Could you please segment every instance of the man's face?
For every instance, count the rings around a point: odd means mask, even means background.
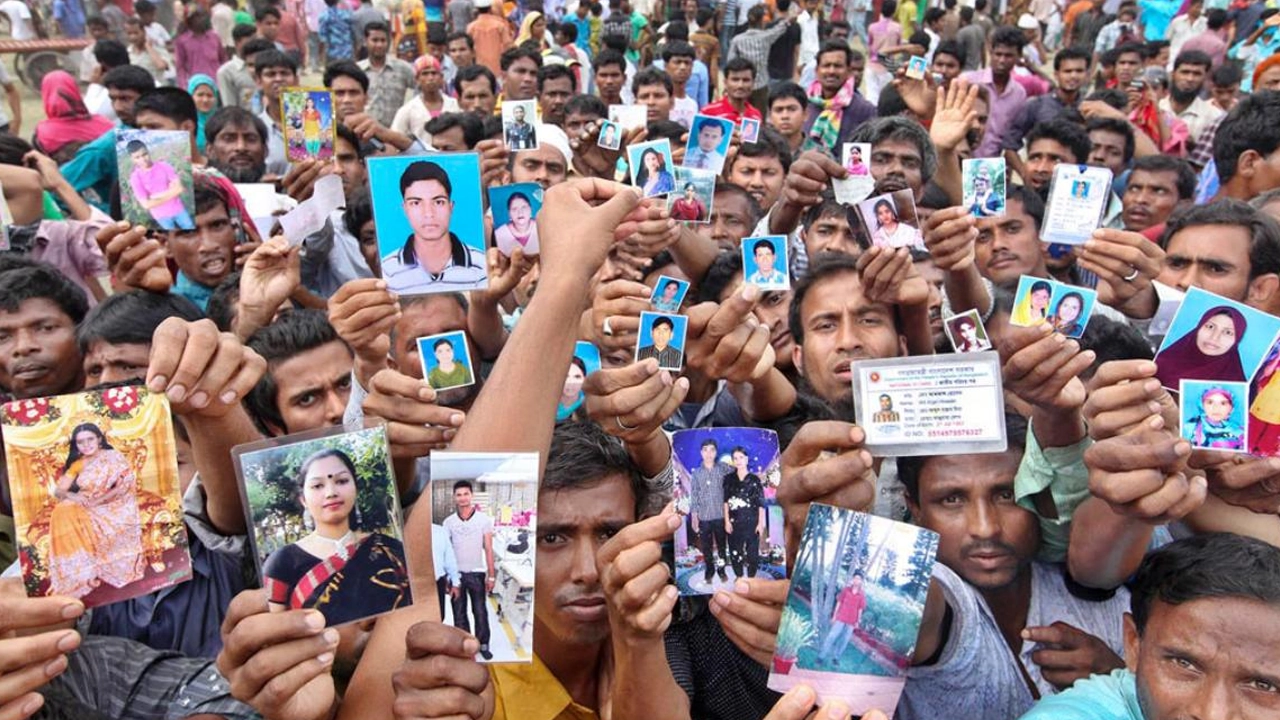
[[[711,152],[716,150],[723,137],[723,130],[719,124],[704,122],[699,131],[697,140],[698,146],[703,152]]]
[[[693,69],[693,58],[686,56],[673,56],[670,60],[665,63],[665,68],[671,77],[673,83],[680,85],[685,83],[690,79]]]
[[[603,118],[593,113],[586,113],[574,112],[565,114],[564,127],[566,134],[571,138],[578,137],[589,122],[600,122]]]
[[[1019,52],[1017,48],[1012,46],[996,45],[991,48],[990,57],[991,69],[994,75],[1001,76],[1008,76],[1016,64],[1019,57]]]
[[[857,257],[863,252],[857,242],[855,230],[849,222],[842,205],[840,210],[831,210],[824,213],[803,229],[803,242],[807,252],[811,257],[822,252],[838,252]]]
[[[603,66],[597,67],[595,73],[595,78],[598,95],[607,103],[619,101],[621,94],[621,89],[625,79],[624,70],[615,63]]]
[[[762,207],[772,207],[781,193],[785,178],[781,162],[777,156],[772,155],[765,157],[748,157],[739,154],[734,160],[727,174],[728,181],[746,189]]]
[[[544,122],[559,125],[563,125],[565,117],[564,108],[573,91],[572,79],[568,77],[559,77],[545,81],[538,99]]]
[[[427,67],[417,74],[417,81],[419,89],[424,95],[436,95],[441,91],[443,84],[443,76],[441,72],[433,67]]]
[[[105,24],[92,24],[88,26],[88,32],[95,41],[102,40],[110,38],[110,32],[109,27]]]
[[[1017,448],[1001,453],[956,456],[943,461],[931,460],[925,462],[918,481],[918,503],[910,503],[913,517],[920,526],[940,534],[937,559],[982,593],[1007,588],[1023,574],[1038,550],[1040,535],[1036,515],[1015,504],[1014,479],[1021,462],[1022,452]]]
[[[709,223],[696,225],[695,231],[713,240],[721,251],[736,251],[740,242],[752,230],[751,213],[748,201],[737,193],[717,192],[714,197]]]
[[[273,16],[267,16],[262,20],[257,22],[256,25],[260,36],[275,43],[279,32],[280,20]]]
[[[1131,81],[1136,77],[1142,66],[1142,58],[1140,53],[1129,52],[1121,54],[1117,59],[1115,66],[1115,77],[1120,87],[1126,88]]]
[[[345,344],[340,341],[335,341],[303,352],[275,365],[270,371],[277,385],[276,403],[285,425],[278,434],[289,434],[341,424],[351,390],[352,355]]]
[[[462,38],[452,40],[448,44],[448,54],[453,61],[456,67],[460,69],[474,64],[474,53],[471,49],[466,40]]]
[[[1055,140],[1047,138],[1040,138],[1031,143],[1027,152],[1028,158],[1026,164],[1028,173],[1027,185],[1043,196],[1047,192],[1055,169],[1059,164],[1075,162],[1075,157],[1068,147]]]
[[[147,343],[130,343],[112,344],[102,340],[92,342],[83,357],[83,367],[86,387],[92,387],[100,384],[144,380],[148,369],[151,345]]]
[[[403,207],[416,238],[425,241],[440,241],[448,238],[453,205],[448,193],[440,182],[435,180],[420,180],[413,183],[406,188],[403,198]]]
[[[666,348],[669,344],[673,334],[672,327],[664,323],[653,327],[651,333],[654,346],[660,350]]]
[[[363,161],[359,158],[358,149],[347,140],[339,136],[334,144],[334,157],[336,165],[336,173],[341,177],[345,196],[350,197],[356,189],[364,186],[367,178],[367,170]]]
[[[1121,174],[1125,167],[1125,156],[1126,138],[1118,133],[1101,129],[1095,129],[1089,133],[1092,146],[1087,164],[1099,167],[1105,167],[1111,170],[1114,176]]]
[[[841,26],[832,26],[830,35],[831,39],[839,41],[843,43],[847,43],[849,39],[849,29]]]
[[[1210,225],[1189,228],[1176,232],[1167,243],[1164,267],[1157,279],[1161,282],[1184,291],[1191,287],[1197,287],[1242,302],[1247,301],[1250,293],[1250,280],[1251,265],[1249,257],[1250,235],[1248,230],[1239,226]]]
[[[673,104],[672,95],[666,89],[665,85],[658,84],[640,86],[636,94],[636,102],[647,107],[647,122],[652,123],[668,120]]]
[[[206,153],[209,163],[228,177],[234,182],[255,182],[261,178],[265,170],[266,146],[264,140],[253,125],[241,127],[228,124],[222,127],[212,141],[206,147]]]
[[[119,89],[108,87],[108,94],[113,110],[122,123],[127,126],[132,126],[135,120],[134,115],[134,106],[140,96],[138,91],[131,89]]]
[[[1208,68],[1199,64],[1185,63],[1176,68],[1172,74],[1172,83],[1175,88],[1181,91],[1199,93],[1203,86],[1208,74]]]
[[[981,274],[996,284],[1007,285],[1016,283],[1021,275],[1048,276],[1034,218],[1027,213],[1020,199],[1010,198],[1007,203],[1005,217],[977,219],[978,236],[975,245],[975,257]]]
[[[1159,172],[1143,170],[1135,170],[1131,175],[1123,197],[1123,219],[1126,230],[1139,231],[1166,222],[1178,205],[1177,174],[1169,171]]]
[[[1232,107],[1239,92],[1240,84],[1236,83],[1231,85],[1213,85],[1211,92],[1212,102],[1221,109],[1228,110]]]
[[[523,106],[516,106],[512,112],[513,118],[516,123],[524,123],[525,113]]]
[[[892,399],[888,396],[882,396],[879,401],[880,403],[880,407],[882,411],[892,411]]]
[[[901,189],[910,189],[918,200],[923,191],[924,181],[922,174],[923,162],[921,151],[915,144],[908,141],[886,140],[872,146],[869,169],[873,178],[879,185],[892,178]],[[879,188],[886,193],[888,188]]]
[[[470,81],[460,81],[459,105],[463,112],[475,112],[486,117],[492,115],[496,106],[496,98],[492,87],[487,78],[482,76]]]
[[[503,82],[504,99],[509,100],[526,100],[535,98],[537,87],[537,77],[538,65],[532,58],[522,57],[513,62],[505,72]]]
[[[1176,605],[1154,600],[1143,634],[1139,636],[1130,614],[1124,617],[1125,653],[1126,665],[1135,674],[1138,701],[1144,720],[1180,720],[1184,718],[1258,720],[1280,716],[1280,680],[1275,669],[1280,666],[1280,611],[1272,604],[1241,597],[1215,597],[1191,600]]]
[[[390,39],[387,33],[379,30],[375,30],[366,33],[365,40],[365,45],[371,58],[380,61],[386,58],[390,44]]]
[[[788,97],[782,97],[775,101],[769,108],[768,123],[777,130],[785,137],[792,137],[802,132],[806,113],[804,106],[794,98]]]
[[[334,78],[331,84],[331,88],[333,95],[335,111],[339,119],[364,112],[368,95],[365,90],[356,79],[345,76],[339,76]]]
[[[471,507],[473,499],[473,493],[471,489],[465,486],[454,489],[454,499],[456,508],[460,511],[464,511]]]
[[[951,55],[943,53],[935,53],[932,65],[932,72],[937,73],[942,75],[944,84],[948,84],[960,74],[962,66],[959,60],[955,57]]]
[[[1060,67],[1055,73],[1055,78],[1060,89],[1066,92],[1075,92],[1083,86],[1087,79],[1088,62],[1082,59],[1063,60]]]
[[[772,247],[758,247],[754,253],[754,258],[760,272],[765,274],[772,272],[775,259],[775,254]]]
[[[168,231],[167,251],[182,272],[192,280],[207,287],[216,287],[234,268],[234,248],[236,244],[236,235],[226,208],[220,203],[215,203],[211,208],[195,215],[195,230],[176,230]]]
[[[801,324],[804,330],[803,342],[793,350],[793,362],[818,396],[829,403],[852,400],[852,380],[851,363],[859,359],[896,357],[904,353],[905,349],[897,330],[891,306],[881,303],[873,303],[866,298],[857,275],[851,272],[831,276],[811,286],[800,307]]]
[[[278,104],[279,94],[284,88],[297,85],[297,76],[295,72],[287,67],[266,67],[259,72],[256,68],[258,85],[266,99],[274,105]]]
[[[146,37],[145,32],[140,25],[125,24],[125,32],[126,38],[129,45],[140,48],[144,45]]]
[[[591,485],[572,489],[548,490],[539,493],[536,582],[544,591],[534,595],[536,621],[563,643],[591,645],[608,638],[610,631],[608,612],[596,564],[597,553],[604,543],[636,519],[635,511],[636,499],[628,480],[620,474],[612,474]]]
[[[31,298],[21,302],[14,313],[0,310],[0,370],[15,398],[21,399],[60,394],[79,389],[82,360],[75,337],[76,325],[57,303],[47,298]]]
[[[146,169],[152,166],[151,156],[147,150],[143,149],[141,150],[137,150],[131,153],[131,159],[134,166]]]
[[[831,95],[838,91],[850,77],[850,69],[847,54],[843,52],[827,52],[818,55],[816,73],[824,95]]]
[[[445,131],[433,134],[431,137],[431,144],[438,152],[464,152],[468,149],[466,145],[464,132],[461,126],[454,126]]]
[[[519,151],[515,154],[512,164],[512,183],[535,182],[545,189],[565,181],[568,169],[564,155],[549,143],[543,143],[537,149]]]
[[[717,453],[717,447],[713,444],[703,445],[700,452],[703,464],[708,467],[712,466],[715,461]]]
[[[725,87],[725,93],[728,98],[735,102],[745,102],[750,95],[753,89],[754,76],[751,70],[740,70],[728,74],[726,77]]]

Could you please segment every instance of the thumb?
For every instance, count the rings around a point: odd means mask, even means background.
[[[641,200],[639,192],[634,188],[627,186],[622,186],[606,202],[596,207],[594,211],[607,220],[610,226],[617,227],[639,204]]]

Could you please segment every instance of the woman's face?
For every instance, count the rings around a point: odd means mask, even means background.
[[[529,227],[532,213],[531,205],[522,198],[514,198],[509,204],[509,214],[510,222],[519,230],[523,232]]]
[[[303,503],[317,523],[334,524],[345,523],[355,506],[356,492],[355,480],[347,466],[338,457],[326,457],[311,463],[304,481]]]
[[[739,451],[735,451],[732,455],[732,460],[735,468],[741,471],[746,471],[748,468],[748,460],[747,455]]]
[[[1205,417],[1212,422],[1216,424],[1220,424],[1230,417],[1233,410],[1233,403],[1227,394],[1219,392],[1214,392],[1203,397],[1202,402]]]
[[[1224,355],[1234,347],[1238,339],[1236,335],[1234,324],[1229,315],[1219,314],[1211,317],[1203,323],[1197,331],[1196,344],[1200,351],[1206,355],[1214,357]]]
[[[1081,305],[1080,300],[1073,296],[1063,299],[1059,304],[1057,314],[1060,321],[1067,322],[1073,322],[1080,316],[1081,310]]]
[[[546,28],[546,23],[544,19],[540,18],[535,20],[531,26],[531,36],[537,38],[543,38]]]
[[[645,154],[643,162],[651,174],[659,171],[661,160],[658,154],[654,151],[650,151]]]
[[[454,352],[451,343],[443,343],[434,350],[434,354],[439,364],[444,365],[452,365],[454,358]]]
[[[566,379],[563,390],[563,397],[568,398],[576,398],[580,395],[584,382],[584,375],[582,369],[575,364],[571,364]]]
[[[213,90],[207,85],[199,85],[192,96],[198,111],[203,113],[212,111],[216,103],[216,98]],[[311,100],[308,100],[309,105]]]
[[[101,442],[97,434],[89,430],[83,430],[76,434],[74,439],[77,449],[82,456],[92,456],[101,448]]]
[[[881,205],[876,208],[876,215],[878,223],[882,226],[892,224],[895,222],[892,209],[887,205]]]
[[[1032,308],[1039,310],[1046,308],[1048,304],[1050,296],[1050,291],[1046,289],[1041,290],[1036,290],[1031,293],[1030,298]]]

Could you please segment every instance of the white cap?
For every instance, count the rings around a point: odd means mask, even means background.
[[[1029,13],[1023,13],[1019,18],[1017,22],[1017,27],[1026,30],[1040,30],[1041,26],[1039,22],[1034,16]],[[478,0],[482,2],[486,0]]]
[[[549,145],[560,151],[564,157],[567,166],[572,167],[572,153],[568,137],[564,130],[559,126],[547,123],[539,123],[536,130],[537,136],[540,144]]]
[[[476,9],[486,10],[490,8],[492,4],[491,0],[474,0],[473,4]]]

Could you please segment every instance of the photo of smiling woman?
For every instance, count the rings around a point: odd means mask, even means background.
[[[329,627],[395,609],[410,602],[408,573],[401,540],[377,530],[365,530],[359,501],[361,491],[356,464],[344,449],[327,448],[312,454],[303,461],[296,476],[296,498],[303,511],[303,523],[311,532],[270,554],[263,565],[263,583],[272,610],[317,609],[323,614]]]
[[[514,192],[509,197],[506,204],[508,221],[494,229],[494,241],[496,246],[503,255],[509,257],[518,246],[526,256],[538,254],[538,229],[534,219],[535,211],[530,197],[523,192]]]

